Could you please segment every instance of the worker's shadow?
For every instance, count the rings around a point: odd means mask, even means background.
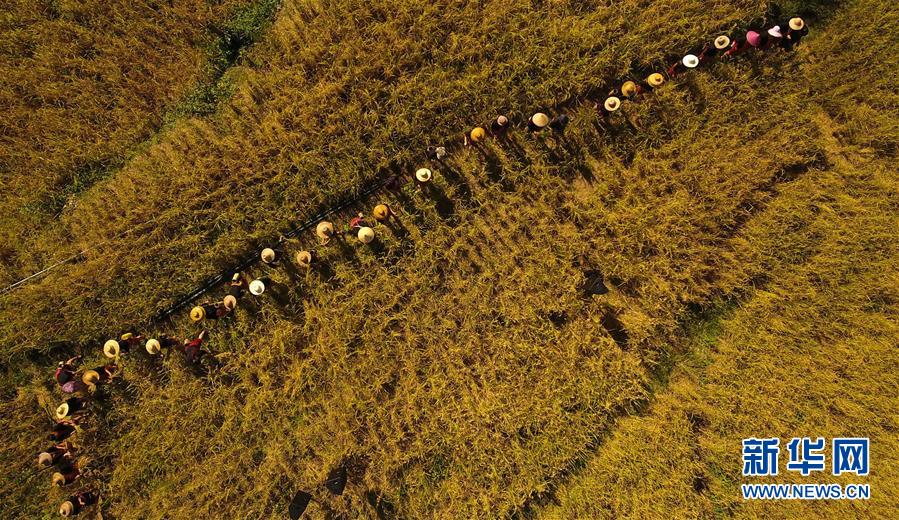
[[[443,189],[436,185],[430,184],[426,186],[425,194],[435,202],[435,209],[442,220],[453,227],[458,224],[455,205],[452,200],[448,197]]]
[[[461,200],[464,205],[469,206],[471,205],[472,195],[472,189],[462,173],[457,169],[451,166],[447,163],[443,163],[440,173],[453,185],[455,194]]]
[[[360,263],[356,249],[348,243],[348,239],[342,236],[340,237],[335,237],[333,240],[340,252],[343,259],[352,263],[354,267],[359,267]]]
[[[409,231],[397,216],[392,216],[382,223],[383,227],[387,228],[391,233],[395,237],[401,241],[407,240],[410,235]]]

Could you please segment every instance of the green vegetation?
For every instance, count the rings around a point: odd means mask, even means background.
[[[258,244],[376,174],[404,173],[426,163],[420,150],[504,112],[521,122],[533,108],[569,103],[573,121],[564,138],[512,135],[511,142],[461,150],[437,165],[433,194],[408,186],[385,199],[399,212],[400,227],[379,226],[376,248],[349,242],[321,248],[321,270],[252,269],[276,280],[275,294],[243,299],[235,317],[210,326],[208,373],[198,375],[175,351],[160,361],[135,353],[123,359],[124,377],[93,403],[95,413],[79,438],[103,495],[101,512],[115,518],[281,518],[295,489],[314,491],[310,518],[674,517],[879,516],[895,511],[896,466],[894,346],[897,329],[896,173],[889,162],[896,140],[894,8],[873,0],[846,3],[816,22],[814,35],[800,51],[713,65],[662,87],[600,127],[586,94],[609,90],[606,80],[668,57],[766,11],[761,2],[537,2],[509,0],[451,4],[339,0],[324,2],[284,2],[268,30],[262,22],[275,4],[263,4],[230,26],[229,33],[263,37],[215,85],[231,85],[232,95],[181,113],[153,143],[76,197],[79,203],[29,246],[41,259],[102,243],[82,260],[0,299],[0,331],[8,388],[0,411],[6,445],[0,484],[12,517],[46,517],[65,495],[31,467],[46,425],[41,410],[60,400],[48,377],[54,359],[79,348],[99,362],[99,340],[139,322]],[[751,435],[869,434],[876,452],[869,503],[742,504],[738,499],[739,439]],[[612,291],[603,297],[582,297],[583,268],[601,268]],[[320,486],[331,467],[346,464],[351,478],[343,497],[330,497]],[[189,335],[199,330],[181,314],[147,332]],[[315,244],[311,232],[288,246],[289,254]]]

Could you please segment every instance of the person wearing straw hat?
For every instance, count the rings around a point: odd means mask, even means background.
[[[198,322],[205,319],[210,320],[217,320],[225,316],[230,313],[230,310],[225,307],[222,302],[216,302],[212,303],[208,302],[195,306],[190,313],[190,317],[193,322]]]
[[[70,419],[61,420],[55,421],[53,427],[48,435],[48,440],[56,442],[64,441],[77,431],[76,422]]]
[[[366,220],[363,212],[359,212],[356,217],[350,220],[347,229],[347,233],[353,234],[357,234],[359,229],[363,227],[370,227]]]
[[[59,464],[70,464],[74,459],[74,449],[68,441],[55,444],[42,452],[38,456],[38,465],[41,467],[48,467]]]
[[[162,349],[161,344],[159,340],[154,338],[152,338],[147,341],[145,345],[145,349],[147,353],[154,356],[161,354]]]
[[[56,409],[56,419],[65,419],[75,415],[84,411],[86,407],[87,401],[86,399],[79,397],[71,397],[61,404]]]
[[[72,484],[81,475],[76,465],[73,464],[61,471],[54,473],[51,478],[51,482],[54,487],[63,487]]]
[[[243,296],[248,287],[248,280],[243,272],[235,272],[229,284],[229,295],[231,295],[238,299]]]
[[[427,149],[427,159],[432,160],[441,161],[447,157],[447,149],[443,146],[429,146]]]
[[[673,78],[698,66],[700,62],[698,57],[691,53],[686,55],[671,66],[667,71],[670,78]]]
[[[184,350],[188,363],[197,364],[205,353],[201,348],[202,344],[206,337],[207,333],[204,329],[196,338],[192,340],[184,339]]]
[[[634,100],[642,91],[642,89],[638,83],[632,80],[628,80],[623,83],[620,89],[621,93],[623,97],[630,100]]]
[[[86,370],[82,376],[82,381],[87,385],[92,388],[98,385],[107,383],[112,380],[118,370],[118,366],[114,364],[110,364],[102,366],[96,367],[94,369]]]
[[[328,221],[322,221],[317,225],[316,230],[316,234],[319,238],[322,244],[325,245],[329,243],[331,239],[336,236],[334,225]]]
[[[391,217],[395,217],[395,214],[390,206],[387,204],[382,203],[375,206],[373,210],[373,215],[376,221],[383,223],[388,221]]]
[[[530,117],[527,124],[527,128],[529,132],[533,133],[537,133],[543,131],[547,127],[550,122],[550,118],[546,114],[541,112],[537,112]]]
[[[607,121],[610,115],[619,109],[621,105],[621,101],[618,97],[610,96],[602,104],[596,103],[594,107],[603,121]]]
[[[664,76],[660,73],[656,72],[648,75],[645,81],[645,85],[651,90],[661,87],[665,82]]]
[[[305,250],[299,251],[296,255],[296,262],[298,266],[307,270],[311,268],[313,264],[317,261],[317,253],[313,250]]]
[[[375,240],[375,234],[374,230],[370,227],[365,226],[358,229],[357,235],[357,239],[364,244],[369,244]]]
[[[58,511],[61,516],[66,517],[76,516],[90,506],[96,504],[99,500],[99,492],[92,490],[83,490],[71,496],[64,502],[60,506]]]
[[[129,352],[132,347],[138,346],[143,338],[139,335],[129,332],[121,335],[120,340],[109,340],[104,344],[103,351],[105,356],[109,358],[115,358],[121,354]]]
[[[486,132],[483,127],[476,127],[469,132],[464,135],[464,146],[470,146],[476,144],[484,140],[486,136]]]
[[[794,17],[784,23],[779,24],[782,29],[783,37],[779,42],[782,47],[787,50],[791,50],[800,43],[801,39],[808,34],[809,30],[803,19],[798,17]]]
[[[83,356],[78,355],[65,361],[60,361],[54,374],[54,378],[60,387],[73,380],[76,372],[76,366],[81,360]]]
[[[249,285],[249,289],[250,293],[254,296],[259,296],[263,294],[266,288],[266,278],[262,278],[253,280]]]
[[[710,62],[723,53],[731,46],[731,39],[725,35],[720,35],[712,42],[705,45],[699,56],[700,63],[703,64]]]
[[[428,184],[432,179],[433,173],[430,169],[426,168],[421,168],[416,171],[415,176],[417,183],[421,186]]]
[[[260,254],[260,258],[264,264],[271,266],[277,266],[279,262],[281,256],[280,252],[273,248],[267,247],[262,250]]]
[[[767,50],[775,46],[779,46],[784,37],[782,30],[780,25],[774,25],[766,31],[767,36],[767,40],[762,50]]]
[[[490,128],[491,132],[495,138],[504,138],[506,135],[510,125],[508,118],[504,115],[498,115],[491,123]]]
[[[229,294],[224,297],[222,303],[223,307],[229,312],[233,312],[236,309],[238,302],[237,298],[234,296]]]

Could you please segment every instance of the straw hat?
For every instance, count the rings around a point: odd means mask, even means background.
[[[57,407],[55,411],[57,419],[63,419],[69,415],[69,405],[66,403],[62,403]]]
[[[373,241],[375,237],[375,233],[373,229],[369,227],[361,227],[358,232],[357,235],[358,240],[365,244],[369,244]]]
[[[158,355],[161,351],[161,345],[159,341],[155,339],[151,339],[146,342],[145,348],[147,352],[151,355]]]
[[[777,38],[783,38],[783,35],[780,26],[774,26],[767,31],[770,36]]]
[[[100,374],[95,370],[86,370],[82,376],[82,380],[85,384],[90,385],[96,385],[100,380]]]
[[[647,78],[647,82],[650,86],[654,87],[658,87],[664,84],[665,80],[664,76],[659,73],[651,73]]]
[[[433,175],[430,169],[424,168],[420,168],[422,169],[417,170],[415,176],[418,181],[424,183],[429,182]]]
[[[264,248],[261,252],[261,257],[262,261],[266,263],[270,263],[274,262],[276,258],[276,254],[274,250],[270,248]]]
[[[754,31],[748,31],[746,34],[746,39],[749,44],[753,47],[759,47],[761,44],[761,36],[758,32]]]
[[[682,62],[684,66],[691,69],[696,68],[699,64],[699,58],[692,54],[688,54],[682,58]]]
[[[385,204],[379,204],[373,209],[373,214],[376,220],[382,221],[387,220],[390,214],[390,208]]]
[[[441,146],[437,147],[435,151],[435,155],[438,160],[441,160],[448,155],[445,147]]]
[[[54,472],[51,479],[52,485],[60,487],[64,485],[65,483],[65,478],[63,474],[59,472]]]
[[[236,296],[228,294],[224,297],[223,302],[223,306],[228,310],[234,310],[236,307],[238,302]]]
[[[52,455],[46,452],[41,452],[38,457],[38,462],[39,466],[44,466],[42,467],[51,466],[53,458]]]
[[[119,355],[120,351],[120,347],[119,343],[115,340],[108,340],[103,347],[103,351],[104,355],[108,358],[115,358]]]
[[[470,137],[473,142],[477,142],[483,139],[486,135],[485,130],[481,127],[475,127],[470,133]]]
[[[604,107],[607,111],[612,112],[617,111],[621,105],[621,101],[618,97],[612,96],[607,98],[604,103]]]
[[[70,501],[64,501],[60,506],[59,510],[59,514],[64,517],[68,517],[74,515],[74,504]]]
[[[533,115],[531,119],[532,123],[539,128],[542,128],[548,125],[550,121],[550,119],[545,113],[539,112]]]
[[[789,27],[793,30],[797,31],[802,30],[805,26],[804,19],[797,17],[790,19],[789,23]]]
[[[327,221],[322,221],[317,225],[316,229],[316,233],[320,238],[325,239],[330,238],[334,233],[334,228],[333,224]]]
[[[307,268],[311,265],[312,261],[312,255],[310,251],[299,251],[296,255],[296,262],[302,267],[307,267]]]
[[[621,87],[621,93],[626,97],[631,97],[637,94],[637,84],[633,81],[626,81]]]
[[[509,121],[507,117],[503,115],[501,115],[497,117],[496,121],[497,125],[502,126],[500,127],[508,125]]]
[[[195,306],[190,312],[190,319],[194,322],[198,322],[202,320],[206,317],[206,313],[205,309],[201,306]]]
[[[731,39],[725,35],[721,35],[714,40],[714,44],[715,48],[719,50],[723,50],[727,48],[731,45]]]
[[[121,335],[120,339],[122,340],[120,341],[127,341],[133,338],[134,337],[133,333],[128,332]]]
[[[258,296],[262,294],[265,290],[265,285],[263,281],[258,279],[252,281],[249,286],[249,289],[252,295]]]

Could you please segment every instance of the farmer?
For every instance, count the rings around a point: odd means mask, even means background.
[[[67,463],[71,463],[74,459],[73,449],[69,443],[66,441],[54,445],[39,454],[38,459],[39,466],[44,467],[48,467],[56,464]]]
[[[69,517],[77,515],[88,507],[98,502],[99,496],[98,492],[91,490],[83,490],[69,497],[67,501],[63,502],[60,506],[59,510],[59,514],[64,517]]]
[[[296,261],[299,267],[309,269],[312,267],[313,263],[317,262],[317,253],[313,250],[305,250],[303,251],[299,251],[296,255]]]
[[[596,103],[594,106],[602,120],[606,121],[612,113],[618,110],[621,106],[621,102],[619,98],[614,96],[610,96],[602,104]]]
[[[229,294],[223,298],[222,305],[227,312],[231,312],[235,310],[237,306],[238,302],[237,298],[234,296]]]
[[[764,46],[762,50],[767,50],[775,46],[780,46],[782,39],[783,41],[784,36],[780,25],[775,25],[767,30],[767,41]]]
[[[641,86],[637,83],[633,81],[629,80],[623,83],[621,87],[621,92],[622,96],[630,100],[635,99],[643,90]]]
[[[197,364],[205,353],[201,348],[201,346],[207,334],[205,330],[198,335],[198,337],[192,340],[184,340],[184,351],[188,362],[192,364]]]
[[[80,397],[71,397],[57,407],[56,412],[56,419],[64,419],[84,411],[87,404],[87,399]]]
[[[803,19],[798,17],[794,17],[784,24],[781,24],[781,28],[787,28],[779,44],[786,50],[792,50],[795,46],[799,45],[802,38],[807,35],[809,31]]]
[[[320,240],[322,245],[325,245],[329,243],[331,239],[335,237],[335,231],[334,227],[332,223],[327,221],[322,221],[317,225],[316,229],[316,233]]]
[[[73,464],[69,466],[62,471],[53,474],[51,480],[53,486],[60,487],[66,486],[74,482],[79,477],[80,473],[76,465]]]
[[[248,287],[248,282],[243,272],[236,272],[232,277],[231,281],[229,284],[229,294],[236,298],[240,298]]]
[[[465,134],[464,139],[464,146],[470,146],[483,141],[486,136],[486,131],[481,127],[477,127],[472,129],[470,133]]]
[[[529,132],[536,133],[543,131],[550,122],[549,117],[545,113],[539,112],[531,116],[528,121],[527,126]]]
[[[447,156],[447,152],[445,147],[441,146],[437,147],[433,146],[429,146],[427,149],[427,159],[441,161]]]
[[[272,266],[277,266],[279,262],[281,255],[281,251],[272,248],[266,247],[261,251],[260,256],[261,260],[267,265]]]
[[[504,115],[499,115],[491,124],[491,133],[497,138],[504,138],[509,128],[509,122],[508,118]]]
[[[385,204],[379,204],[374,207],[373,214],[374,218],[379,222],[386,222],[392,217],[396,216],[392,209],[389,205]]]
[[[59,442],[63,441],[70,437],[72,434],[76,432],[76,424],[74,420],[60,420],[55,422],[50,434],[48,434],[48,440]]]
[[[660,73],[652,73],[646,78],[645,85],[649,90],[653,90],[662,86],[665,82],[664,76]]]
[[[165,334],[161,334],[157,339],[152,339],[148,340],[145,347],[148,353],[152,355],[157,355],[161,353],[163,349],[170,349],[180,344],[180,341]]]
[[[60,361],[55,372],[54,377],[58,384],[61,387],[70,381],[74,379],[76,367],[76,364],[80,362],[83,356],[78,355],[65,361]]]
[[[668,69],[668,73],[669,77],[673,78],[680,74],[697,67],[700,62],[698,57],[693,54],[688,54],[679,60]]]
[[[421,168],[416,171],[415,176],[416,181],[419,187],[423,187],[429,183],[432,179],[433,173],[430,169],[426,168]]]
[[[706,44],[699,56],[700,63],[708,63],[727,50],[731,44],[730,37],[723,35],[718,37],[710,44]]]
[[[229,314],[230,310],[226,308],[222,302],[211,303],[207,302],[200,305],[196,306],[191,310],[190,315],[192,321],[197,322],[207,319],[212,320],[217,320]]]
[[[566,114],[562,114],[557,116],[551,120],[548,126],[555,132],[559,134],[562,134],[570,121],[570,117]]]
[[[118,369],[117,365],[113,364],[109,364],[103,366],[97,367],[93,369],[85,371],[82,377],[84,383],[90,386],[95,386],[107,383],[111,381]]]
[[[357,216],[350,220],[348,227],[346,232],[352,234],[357,234],[359,230],[364,227],[369,227],[369,226],[365,218],[364,213],[360,212]]]

